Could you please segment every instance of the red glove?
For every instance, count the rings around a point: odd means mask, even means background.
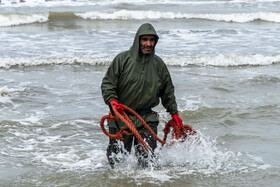
[[[110,103],[112,106],[115,105],[118,112],[121,113],[125,110],[124,109],[123,105],[117,102],[118,101],[114,99],[110,101]]]
[[[176,122],[177,126],[179,126],[179,127],[183,125],[182,123],[182,119],[180,118],[178,113],[172,115],[172,119]]]

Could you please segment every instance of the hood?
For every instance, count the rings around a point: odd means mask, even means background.
[[[153,56],[155,52],[155,47],[159,38],[154,28],[151,24],[147,23],[145,23],[140,26],[135,36],[133,44],[130,49],[131,56],[137,61],[142,61],[142,56],[139,49],[140,47],[140,37],[141,35],[145,35],[149,34],[157,36],[156,37],[156,41],[153,52],[152,53],[149,58]]]

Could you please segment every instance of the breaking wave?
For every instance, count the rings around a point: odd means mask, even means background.
[[[119,10],[121,11],[109,12],[96,12],[78,13],[74,14],[81,17],[84,19],[89,19],[112,20],[125,20],[134,19],[138,20],[145,19],[202,19],[214,21],[235,22],[242,23],[251,22],[257,20],[261,20],[271,22],[280,22],[280,13],[272,12],[266,12],[244,13],[222,14],[194,14],[178,13],[170,12],[148,11],[137,11]]]
[[[265,12],[243,13],[221,14],[191,14],[185,13],[163,12],[158,11],[124,10],[118,10],[120,11],[106,12],[88,12],[84,13],[70,12],[50,12],[46,13],[26,14],[4,14],[0,15],[0,26],[12,26],[26,24],[39,23],[46,22],[50,20],[58,20],[62,18],[75,19],[100,20],[133,20],[156,19],[200,19],[212,21],[231,22],[242,23],[246,23],[255,21],[260,20],[269,22],[273,22],[280,23],[280,13],[276,12]]]
[[[25,88],[10,88],[6,86],[2,87],[0,87],[0,107],[2,103],[3,104],[13,104],[12,98],[10,96],[11,94],[19,92],[24,92],[25,90]]]
[[[35,58],[4,58],[0,59],[0,68],[9,68],[15,66],[31,66],[50,65],[65,65],[80,64],[99,65],[109,65],[113,57],[94,58],[88,57],[75,57],[55,58],[57,57],[50,58],[52,57],[47,58],[41,57],[42,58],[37,58],[33,57]]]
[[[276,64],[280,63],[280,55],[262,55],[258,54],[252,55],[245,55],[227,54],[229,55],[221,54],[216,55],[207,55],[184,57],[177,57],[160,55],[164,61],[168,66],[185,66],[189,65],[208,66],[218,66],[222,67],[235,66],[244,66],[246,65],[259,66]],[[0,58],[0,68],[9,68],[17,66],[28,66],[51,65],[66,65],[79,64],[84,65],[82,64],[93,65],[109,65],[114,57],[112,56],[108,56],[106,57],[69,57],[59,58],[55,57],[25,58]]]
[[[10,94],[16,92],[22,92],[26,89],[22,88],[9,88],[6,86],[2,87],[0,87],[0,96],[2,96]]]
[[[205,4],[209,5],[218,4],[240,4],[240,3],[248,5],[254,5],[258,3],[270,3],[279,2],[279,0],[233,0],[229,1],[213,0],[205,0],[193,1],[171,0],[156,0],[152,1],[148,0],[135,1],[127,0],[116,0],[104,1],[82,0],[51,0],[53,1],[47,0],[1,0],[0,2],[3,6],[10,7],[28,6],[31,7],[42,6],[52,7],[63,6],[67,5],[68,6],[94,6],[98,5],[107,6],[119,4],[138,5],[145,5],[162,4],[167,6],[170,5],[198,5]]]
[[[41,13],[39,14],[24,15],[22,14],[12,14],[0,15],[0,26],[12,26],[25,24],[38,23],[47,22],[48,20],[49,14],[47,13]]]
[[[164,57],[163,59],[166,63],[168,65],[180,66],[195,65],[208,66],[206,65],[213,66],[219,66],[223,67],[232,66],[240,66],[251,65],[255,66],[270,65],[280,63],[280,55],[263,55],[259,54],[251,55],[226,54],[219,54],[217,55],[205,55],[190,57]]]

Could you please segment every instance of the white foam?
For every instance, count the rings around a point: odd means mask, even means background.
[[[228,150],[221,150],[217,145],[216,139],[204,136],[202,133],[198,132],[198,136],[191,136],[184,142],[178,142],[170,146],[158,147],[155,154],[158,155],[158,165],[160,169],[154,168],[153,166],[149,167],[143,173],[143,170],[137,170],[137,159],[133,154],[124,156],[124,163],[114,165],[116,166],[110,178],[120,178],[128,176],[135,179],[136,182],[141,182],[142,179],[148,177],[151,183],[156,183],[160,181],[160,183],[175,179],[176,178],[183,175],[198,174],[209,176],[218,174],[223,175],[242,172],[243,173],[258,169],[266,169],[270,167],[265,164],[257,162],[254,160],[246,161],[242,159],[243,154],[239,152],[236,153]],[[117,157],[121,159],[121,156]]]
[[[194,137],[190,137],[185,143],[177,143],[170,147],[158,148],[156,152],[159,158],[159,169],[151,166],[143,171],[143,169],[137,169],[137,159],[133,153],[127,156],[124,163],[118,166],[113,170],[111,171],[110,178],[134,178],[136,182],[142,183],[144,177],[148,179],[153,183],[158,184],[164,182],[173,180],[183,175],[193,174],[212,175],[214,174],[225,175],[232,173],[245,172],[250,172],[252,170],[260,169],[264,170],[268,168],[264,163],[254,159],[247,162],[241,159],[242,154],[229,151],[224,151],[219,148],[215,139],[205,136],[199,132],[199,144]],[[62,172],[66,170],[89,170],[91,171],[101,169],[109,168],[106,157],[106,152],[104,148],[104,142],[100,149],[95,146],[90,148],[82,144],[76,144],[70,143],[58,150],[59,143],[64,140],[69,143],[69,139],[65,140],[66,137],[52,136],[43,136],[25,141],[24,146],[18,148],[18,150],[25,150],[23,151],[33,150],[32,155],[32,161],[40,162],[40,165],[44,165],[53,167]],[[20,133],[16,134],[26,140],[25,136]],[[52,140],[51,142],[47,141],[42,141],[46,139]],[[26,134],[28,138],[31,134]],[[27,149],[23,149],[25,145]]]
[[[40,23],[48,21],[48,18],[49,14],[47,13],[41,13],[39,14],[32,14],[28,15],[18,14],[12,14],[0,15],[0,26],[10,26],[26,24],[35,23]]]
[[[269,65],[277,63],[280,63],[280,55],[263,55],[259,54],[251,55],[227,54],[219,54],[217,55],[203,55],[192,57],[166,57],[168,56],[163,57],[163,59],[166,63],[168,65],[180,66],[195,65],[201,65],[206,66],[204,65],[217,66],[233,66],[254,65]]]
[[[8,97],[4,96],[4,98],[1,94],[0,97],[0,103],[6,104],[9,103],[10,104],[14,104],[14,102],[10,99],[12,98]]]
[[[53,7],[63,5],[71,6],[76,6],[80,4],[86,4],[84,3],[74,2],[71,0],[61,0],[63,1],[57,0],[50,1],[42,0],[23,0],[25,1],[17,0],[2,0],[2,2],[3,6],[10,7],[20,7],[24,6],[33,7],[40,6],[49,7]]]
[[[65,0],[54,0],[50,1],[42,0],[25,0],[21,2],[20,0],[2,0],[2,4],[6,6],[11,6],[16,7],[21,5],[22,6],[36,6],[40,5],[49,6],[56,6],[65,5],[69,6],[86,5],[103,5],[103,6],[115,4],[132,4],[136,5],[147,4],[186,4],[190,5],[193,4],[197,5],[198,4],[210,4],[225,3],[227,2],[213,1],[196,1],[188,2],[180,1],[176,1],[164,0],[166,1],[158,0],[152,0],[154,1],[148,0],[139,0],[136,2],[129,0],[119,0],[101,1],[97,1],[85,0],[81,1]]]
[[[217,147],[215,139],[211,139],[202,135],[202,134],[198,132],[198,136],[191,137],[183,143],[179,142],[167,147],[163,147],[159,153],[160,163],[161,165],[172,166],[185,166],[185,170],[190,173],[197,172],[205,174],[211,174],[217,172],[223,174],[234,171],[239,170],[239,165],[240,163],[238,154],[230,151],[222,151]],[[174,154],[175,150],[180,150],[180,154]],[[197,142],[196,138],[199,140]]]
[[[71,149],[64,152],[48,154],[46,155],[40,154],[36,155],[34,159],[48,165],[57,167],[61,169],[62,170],[66,169],[69,170],[84,169],[88,169],[93,170],[97,168],[103,167],[102,159],[106,159],[105,155],[106,155],[104,151],[93,150],[93,151],[87,153],[87,157],[85,159],[84,156],[80,155],[80,152],[76,150]]]
[[[199,110],[197,109],[201,106],[207,106],[207,104],[203,102],[200,96],[194,95],[190,95],[186,96],[183,96],[183,98],[178,98],[178,109],[180,112],[189,111],[194,111]]]
[[[9,68],[13,66],[28,66],[47,65],[59,65],[80,64],[100,65],[108,65],[114,57],[102,57],[98,58],[88,57],[77,57],[53,58],[37,58],[33,57],[35,58],[4,58],[0,59],[0,68]]]
[[[76,1],[72,0],[54,0],[50,1],[42,0],[23,0],[25,1],[17,0],[1,0],[2,4],[6,6],[11,6],[15,7],[22,6],[28,6],[32,7],[41,5],[42,6],[49,6],[49,7],[65,5],[69,6],[94,5],[101,5],[105,6],[115,4],[113,5],[122,4],[126,4],[130,5],[131,4],[135,5],[152,4],[179,5],[204,5],[210,4],[208,5],[215,4],[238,4],[243,3],[250,4],[265,3],[280,2],[280,0],[241,0],[223,1],[207,0],[209,1],[199,0],[195,1],[169,0],[140,0],[136,1],[126,0],[95,1],[89,0]]]
[[[158,2],[166,4],[187,4],[191,5],[208,4],[238,4],[242,3],[251,4],[256,4],[262,2],[268,3],[271,2],[280,2],[280,0],[230,0],[232,1],[222,0],[218,1],[212,0],[207,1],[207,0],[188,1],[183,1],[177,0],[179,1],[167,0],[158,0]],[[149,0],[146,1],[149,2]]]
[[[9,88],[6,86],[2,87],[0,87],[0,95],[5,96],[3,95],[8,95],[15,92],[21,92],[25,91],[25,88]]]
[[[252,2],[266,2],[264,3],[273,2],[280,2],[280,0],[249,0]],[[245,0],[244,0],[244,2],[248,2]]]
[[[189,65],[210,66],[219,66],[223,67],[232,66],[236,66],[251,65],[256,66],[269,65],[273,64],[280,63],[280,55],[268,55],[256,54],[252,55],[230,54],[219,54],[217,55],[205,55],[180,57],[160,55],[164,61],[168,66],[185,66]],[[28,66],[51,65],[65,65],[78,64],[101,65],[109,65],[114,57],[112,56],[108,56],[106,57],[95,58],[93,57],[72,57],[58,58],[52,57],[54,58],[15,58],[4,58],[0,59],[0,68],[9,68],[15,66]]]
[[[280,13],[272,12],[264,12],[244,13],[222,14],[198,14],[178,13],[170,12],[148,11],[141,11],[119,10],[121,11],[105,12],[96,12],[78,13],[74,14],[81,17],[84,19],[90,19],[113,20],[115,19],[120,20],[127,20],[134,19],[138,20],[145,19],[203,19],[215,21],[236,22],[242,23],[249,22],[259,19],[261,20],[273,22],[280,22]]]
[[[39,121],[43,118],[44,115],[44,112],[41,112],[37,111],[36,114],[32,114],[32,115],[24,119],[18,120],[22,125],[27,125],[25,126],[36,124],[36,125],[40,125],[43,124]]]

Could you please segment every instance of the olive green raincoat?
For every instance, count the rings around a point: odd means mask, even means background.
[[[104,78],[101,85],[102,93],[105,103],[109,104],[111,100],[115,99],[119,102],[137,111],[144,110],[148,108],[152,108],[158,105],[161,97],[162,104],[170,114],[178,113],[174,92],[174,88],[170,74],[163,60],[156,55],[154,50],[151,55],[142,55],[140,51],[140,36],[142,35],[151,34],[156,36],[156,44],[158,40],[158,36],[155,30],[151,24],[146,23],[140,26],[135,36],[133,45],[130,49],[117,55],[109,67]],[[152,113],[145,114],[141,116],[146,122],[158,122],[158,116],[156,112],[150,112]],[[131,117],[136,127],[141,126],[141,124],[133,117]],[[109,126],[114,127],[114,123],[110,123]]]

